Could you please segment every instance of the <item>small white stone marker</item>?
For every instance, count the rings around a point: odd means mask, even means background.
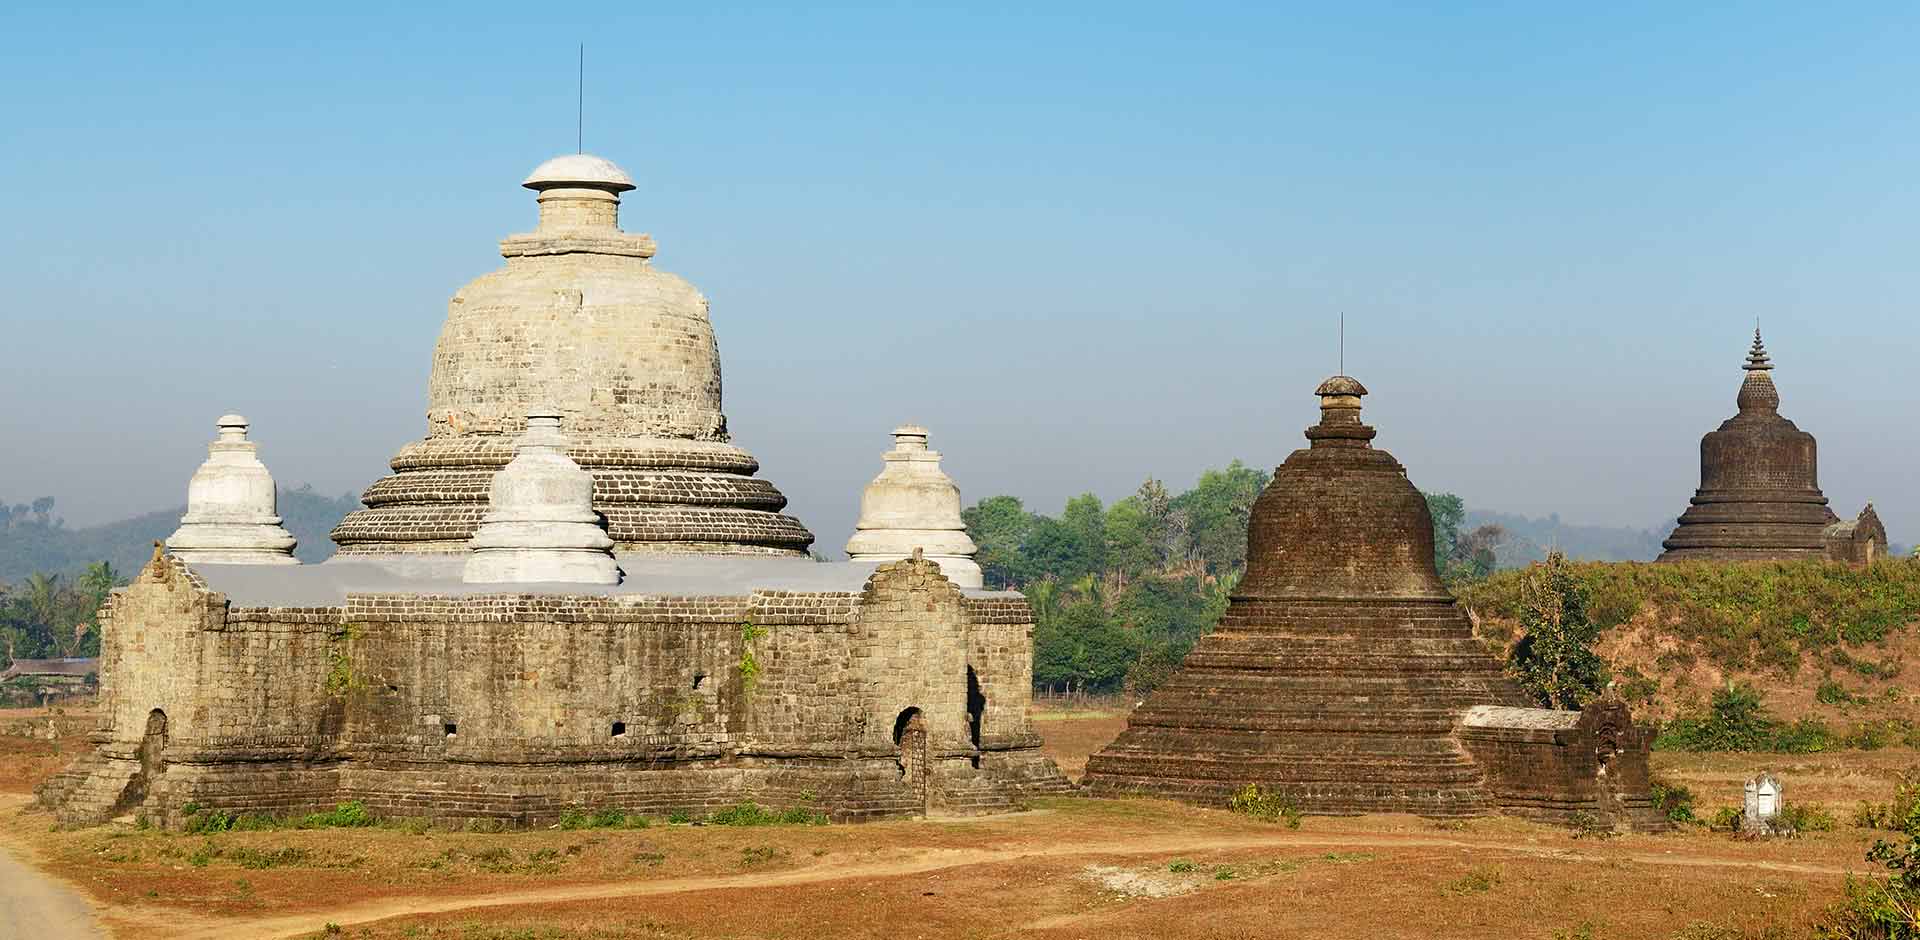
[[[276,485],[267,467],[257,458],[256,445],[247,438],[249,423],[243,416],[228,413],[217,420],[218,436],[209,446],[209,458],[198,468],[189,482],[188,507],[179,527],[166,541],[168,551],[189,563],[287,565],[300,564],[292,553],[298,541],[284,528],[278,515]]]
[[[621,577],[611,550],[613,545],[592,506],[593,477],[568,456],[558,409],[538,408],[527,413],[527,429],[517,442],[514,458],[494,476],[490,487],[489,510],[469,544],[470,551],[463,578],[468,583],[530,583],[553,582],[616,584]]]

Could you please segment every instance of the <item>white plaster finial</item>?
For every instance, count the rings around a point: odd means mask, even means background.
[[[940,468],[940,454],[929,449],[927,428],[904,424],[893,431],[895,447],[883,455],[884,469],[864,490],[857,530],[845,547],[851,560],[882,562],[921,556],[940,565],[943,575],[960,587],[977,589],[983,587],[983,572],[973,558],[978,549],[969,537],[960,514],[961,498],[958,487]]]
[[[489,510],[472,539],[463,580],[472,583],[525,583],[564,582],[598,584],[618,583],[620,575],[612,554],[613,544],[592,507],[593,476],[567,456],[559,409],[538,406],[527,412],[527,429],[517,442],[514,458],[494,476],[490,489]]]
[[[256,445],[247,438],[249,424],[244,417],[229,413],[217,419],[217,437],[209,446],[209,458],[197,469],[189,484],[188,507],[179,527],[166,541],[166,548],[177,557],[192,563],[298,565],[292,553],[297,541],[283,526],[277,511],[277,491],[272,475],[257,457]]]

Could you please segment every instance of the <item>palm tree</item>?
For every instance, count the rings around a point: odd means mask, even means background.
[[[26,587],[26,598],[29,609],[37,624],[50,631],[57,619],[61,597],[60,575],[36,572],[29,577]]]

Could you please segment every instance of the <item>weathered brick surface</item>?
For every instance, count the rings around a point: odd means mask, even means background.
[[[110,605],[103,632],[103,722],[95,755],[42,790],[41,799],[70,821],[91,821],[133,810],[176,824],[186,802],[236,811],[294,812],[358,798],[385,814],[538,822],[573,807],[619,807],[639,811],[700,810],[750,799],[812,806],[846,819],[934,809],[966,813],[1008,806],[1019,794],[1066,789],[1028,724],[1031,614],[1019,597],[964,598],[930,562],[911,560],[881,566],[861,593],[770,591],[728,596],[351,594],[340,608],[233,607],[178,560],[158,556]],[[911,707],[921,709],[932,732],[930,789],[921,797],[903,780],[894,719]],[[154,711],[165,713],[164,761],[142,763]],[[975,746],[968,669],[985,697]]]
[[[1120,737],[1089,760],[1085,785],[1098,794],[1148,793],[1218,805],[1249,783],[1277,789],[1309,813],[1407,812],[1430,816],[1480,815],[1509,807],[1544,817],[1591,806],[1592,781],[1570,782],[1597,769],[1548,738],[1522,736],[1487,749],[1494,761],[1463,748],[1457,725],[1472,706],[1491,705],[1527,712],[1530,703],[1473,635],[1468,619],[1441,582],[1434,565],[1432,522],[1424,500],[1391,456],[1370,446],[1375,431],[1359,422],[1360,383],[1338,376],[1322,386],[1322,421],[1306,433],[1312,445],[1289,456],[1254,506],[1249,528],[1248,569],[1214,632],[1200,639],[1177,671],[1135,710]],[[1524,772],[1531,762],[1554,762],[1565,771],[1526,785],[1489,785],[1489,777]],[[1645,736],[1624,735],[1622,765],[1645,761]]]

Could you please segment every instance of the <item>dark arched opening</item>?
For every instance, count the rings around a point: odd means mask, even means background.
[[[928,733],[921,708],[909,707],[899,714],[894,724],[894,740],[897,746],[896,758],[901,780],[908,788],[921,812],[925,812],[929,790]]]
[[[161,709],[156,708],[150,711],[139,753],[143,773],[150,779],[164,772],[165,768],[164,755],[168,733],[168,718]]]
[[[977,674],[972,666],[967,666],[967,707],[969,736],[973,751],[971,762],[976,769],[981,765],[981,754],[982,730],[986,699],[981,689]]]
[[[902,743],[903,736],[906,732],[910,723],[916,723],[921,716],[921,710],[917,707],[910,707],[905,709],[897,716],[893,729],[893,742],[897,745]]]

